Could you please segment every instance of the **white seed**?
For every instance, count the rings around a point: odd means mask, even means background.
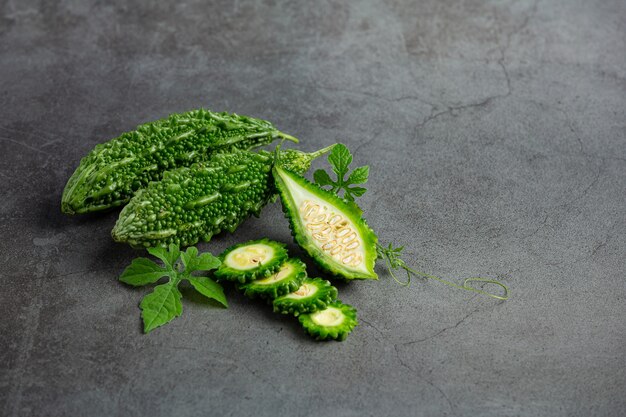
[[[327,241],[330,237],[319,233],[315,233],[311,235],[313,236],[312,237],[317,240],[321,242],[323,242]]]
[[[343,239],[342,243],[346,243],[345,244],[349,243],[354,240],[355,240],[357,236],[355,232],[352,232],[352,233]]]
[[[345,236],[352,231],[350,228],[345,228],[341,230],[335,235],[339,238],[341,238]]]
[[[333,225],[342,219],[342,216],[341,216],[337,214],[331,214],[331,217],[329,218],[327,223],[332,226]]]
[[[345,249],[348,250],[356,249],[359,245],[359,242],[356,240],[352,242],[345,246]]]
[[[330,250],[330,254],[333,255],[335,255],[343,250],[343,249],[342,245],[337,245],[332,249]]]
[[[337,243],[337,241],[335,240],[332,241],[327,243],[322,246],[322,249],[325,250],[329,250],[333,248]]]

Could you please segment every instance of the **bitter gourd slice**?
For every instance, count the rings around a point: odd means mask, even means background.
[[[166,246],[172,243],[182,246],[192,245],[200,240],[209,241],[212,236],[224,230],[233,231],[252,214],[258,215],[260,211],[276,194],[270,172],[277,155],[268,152],[234,151],[226,154],[216,154],[208,161],[166,172],[161,182],[153,182],[138,192],[122,210],[111,234],[115,241],[128,243],[136,247]],[[313,153],[305,153],[294,150],[280,151],[279,164],[301,173],[309,169],[312,160],[331,149],[327,148]]]
[[[98,145],[84,158],[68,181],[62,196],[61,208],[64,213],[73,214],[99,211],[123,205],[140,189],[146,187],[150,181],[157,181],[162,178],[164,171],[184,166],[208,159],[216,151],[226,152],[232,149],[249,149],[267,144],[280,137],[298,142],[295,138],[278,131],[272,124],[266,121],[236,114],[217,113],[201,109],[179,114],[173,114],[167,118],[138,126],[134,131],[124,133],[120,136],[105,143]]]
[[[320,278],[305,278],[298,289],[290,293],[276,298],[273,302],[273,310],[277,313],[297,315],[311,313],[324,309],[337,298],[338,292],[336,288],[328,281]]]
[[[288,254],[284,244],[265,239],[246,242],[235,245],[225,250],[219,257],[221,264],[219,268],[214,272],[216,278],[244,283],[253,281],[262,277],[267,277],[275,273],[288,260]]]
[[[262,297],[260,298],[272,299],[297,290],[306,276],[306,265],[300,259],[294,258],[290,258],[282,264],[278,270],[270,276],[258,279],[239,286],[243,290],[245,295],[251,298]]]
[[[346,339],[347,335],[358,325],[355,308],[349,305],[337,301],[330,304],[324,309],[308,314],[302,314],[298,317],[300,322],[307,332],[317,340],[321,340],[334,339],[342,341]]]
[[[281,198],[283,210],[290,222],[292,233],[297,243],[325,270],[339,277],[347,279],[378,279],[374,266],[377,256],[376,244],[377,236],[369,227],[361,216],[361,212],[356,205],[347,203],[336,195],[319,187],[301,176],[277,165],[273,170],[274,179]]]

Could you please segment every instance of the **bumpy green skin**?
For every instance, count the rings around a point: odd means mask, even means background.
[[[356,316],[356,309],[350,305],[344,304],[338,300],[330,304],[329,304],[327,308],[333,307],[339,309],[342,313],[344,318],[341,324],[334,326],[326,326],[320,325],[314,322],[311,314],[303,314],[299,316],[299,320],[306,332],[317,340],[327,340],[334,339],[340,341],[346,340],[347,336],[358,324]],[[312,314],[320,313],[318,312]]]
[[[268,300],[272,300],[278,297],[296,290],[299,288],[302,282],[307,275],[306,270],[306,266],[299,258],[289,258],[275,273],[279,272],[281,268],[288,264],[294,268],[293,271],[278,281],[271,283],[261,283],[262,279],[257,279],[248,283],[239,286],[240,290],[244,291],[244,295],[251,298],[262,298]]]
[[[222,263],[219,268],[214,271],[214,276],[219,280],[227,280],[242,283],[246,283],[269,276],[276,272],[288,259],[288,254],[285,244],[265,239],[243,242],[228,248],[218,257]],[[243,270],[232,267],[226,264],[225,260],[229,253],[240,248],[258,244],[262,244],[272,247],[274,251],[272,258],[261,263],[255,268]]]
[[[321,268],[339,278],[348,280],[357,279],[378,279],[377,275],[373,269],[377,258],[376,244],[378,240],[377,236],[362,217],[362,211],[355,205],[350,205],[336,195],[307,180],[298,173],[290,171],[288,168],[276,166],[273,170],[273,175],[277,189],[281,198],[283,210],[287,219],[289,220],[292,233],[297,244],[311,256]],[[301,222],[296,204],[291,194],[298,190],[291,190],[285,179],[289,178],[299,187],[323,201],[327,202],[338,208],[345,217],[350,219],[360,233],[365,254],[364,260],[367,272],[358,271],[340,263],[317,247],[310,232]]]
[[[309,296],[297,299],[289,298],[284,295],[277,298],[273,301],[273,311],[277,313],[287,314],[291,314],[297,317],[301,314],[305,314],[312,313],[316,311],[324,309],[337,298],[338,294],[337,290],[329,281],[318,278],[307,278],[302,281],[302,284],[306,284],[317,287],[317,291]],[[291,292],[298,290],[296,289]]]
[[[261,210],[276,194],[270,172],[274,161],[274,154],[268,152],[234,151],[227,154],[216,154],[208,161],[166,172],[161,182],[153,182],[138,192],[122,210],[112,233],[113,240],[128,243],[135,247],[167,246],[172,243],[182,246],[193,245],[200,240],[209,241],[212,236],[224,230],[232,232],[246,219],[253,214],[258,216]],[[280,152],[280,164],[298,172],[305,172],[310,166],[311,160],[320,153],[308,154],[293,150]]]
[[[61,207],[63,212],[69,214],[78,214],[104,210],[126,204],[137,190],[146,187],[150,181],[157,181],[162,178],[164,171],[190,165],[194,163],[206,160],[217,151],[226,152],[232,149],[249,149],[267,144],[279,137],[296,140],[280,132],[269,122],[235,114],[217,113],[201,109],[179,114],[174,114],[164,119],[138,126],[134,131],[124,133],[120,136],[97,146],[84,158],[68,181],[63,193]]]

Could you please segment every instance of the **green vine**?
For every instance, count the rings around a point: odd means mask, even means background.
[[[388,270],[395,281],[400,284],[409,287],[412,275],[420,276],[429,279],[435,280],[452,287],[469,291],[488,296],[496,299],[503,300],[509,299],[509,290],[507,286],[496,280],[488,279],[480,277],[476,277],[466,278],[463,282],[463,286],[426,273],[415,270],[409,267],[401,257],[404,247],[400,247],[394,248],[390,243],[387,248],[377,243],[377,250],[378,258],[384,260]],[[467,283],[474,282],[493,284],[501,287],[505,292],[501,295],[495,294],[473,287]],[[407,280],[404,282],[399,280],[394,271],[402,269],[407,273]]]

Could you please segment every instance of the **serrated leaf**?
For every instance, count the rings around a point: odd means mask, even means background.
[[[352,156],[350,152],[347,147],[343,144],[339,144],[335,145],[330,154],[328,160],[333,167],[333,171],[337,174],[339,183],[342,181],[344,176],[348,172],[348,167],[352,161]]]
[[[197,256],[198,250],[196,247],[190,246],[192,247],[188,247],[186,251],[181,253],[181,258],[186,270],[193,269],[189,267],[193,264],[194,261]],[[187,271],[190,272],[192,271]]]
[[[360,187],[352,187],[348,189],[350,194],[351,194],[358,197],[362,196],[367,190],[366,188]]]
[[[192,268],[194,270],[203,271],[207,271],[211,270],[216,269],[221,265],[221,261],[210,253],[206,252],[195,258],[195,262]]]
[[[181,256],[184,265],[186,274],[190,274],[194,271],[208,271],[216,268],[220,266],[221,262],[218,258],[207,252],[197,255],[198,251],[195,247],[189,247],[186,252],[182,253]]]
[[[146,258],[141,257],[133,260],[131,264],[123,272],[119,278],[120,281],[133,286],[140,286],[156,282],[161,278],[168,275],[168,271],[151,260]]]
[[[228,307],[226,297],[220,284],[219,284],[207,277],[188,277],[187,279],[196,290],[200,293],[208,298],[213,299],[225,306],[223,307]]]
[[[330,177],[329,175],[325,170],[319,169],[314,172],[313,176],[314,180],[318,185],[323,186],[328,185],[332,185],[335,183],[334,182]]]
[[[148,333],[154,329],[169,322],[182,314],[182,305],[181,301],[182,295],[178,289],[176,280],[168,283],[156,286],[153,292],[145,296],[139,305],[142,310],[142,317],[144,324],[144,332]]]
[[[156,257],[162,260],[168,267],[173,268],[175,263],[178,259],[180,255],[180,251],[178,246],[174,244],[169,244],[169,250],[161,247],[156,247],[148,248],[147,250],[151,255]]]
[[[369,174],[369,166],[363,166],[355,169],[350,175],[348,179],[348,183],[353,184],[364,184],[367,182]]]

